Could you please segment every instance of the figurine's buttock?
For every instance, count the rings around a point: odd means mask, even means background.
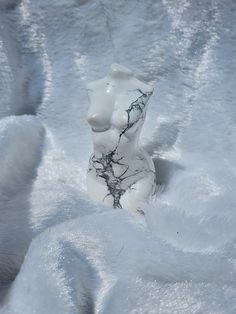
[[[136,79],[129,70],[118,65],[112,65],[109,75],[103,79],[93,82],[88,85],[88,92],[91,104],[88,113],[87,119],[91,127],[93,140],[94,152],[90,158],[87,178],[88,192],[92,199],[99,202],[103,202],[117,208],[126,208],[134,210],[139,210],[139,203],[147,200],[154,193],[155,187],[155,172],[152,160],[147,153],[139,149],[138,144],[139,135],[146,115],[147,103],[152,93],[152,88]]]

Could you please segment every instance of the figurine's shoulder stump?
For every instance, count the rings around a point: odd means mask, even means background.
[[[106,78],[101,78],[103,79],[99,79],[95,81],[91,82],[86,85],[86,89],[89,90],[93,91],[94,90],[103,89],[106,85],[107,81]]]
[[[150,85],[134,77],[133,77],[132,81],[133,89],[140,90],[144,93],[152,93],[153,91],[153,87]]]

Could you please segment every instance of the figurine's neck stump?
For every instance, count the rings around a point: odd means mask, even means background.
[[[112,64],[110,68],[109,75],[111,78],[122,79],[128,79],[133,76],[132,70],[131,72],[128,68],[127,68],[117,64]]]

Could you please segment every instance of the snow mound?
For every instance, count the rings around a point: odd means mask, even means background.
[[[154,313],[169,313],[187,308],[191,309],[191,313],[196,313],[196,309],[202,312],[211,310],[213,305],[209,303],[209,299],[217,301],[213,308],[218,312],[224,305],[226,296],[218,300],[220,292],[223,296],[226,290],[236,293],[236,276],[234,264],[224,253],[187,253],[177,249],[152,234],[132,216],[121,210],[114,211],[112,209],[106,212],[72,220],[47,230],[35,239],[31,245],[21,271],[14,284],[10,294],[11,301],[5,309],[6,313],[31,313],[33,307],[35,313],[51,313],[52,309],[57,313],[75,313],[79,310],[83,313],[130,313],[135,307],[140,314],[144,308],[150,309],[153,302],[156,307]],[[202,289],[207,291],[207,296],[201,303]],[[179,300],[175,300],[174,291],[180,293]],[[231,300],[231,306],[236,307],[236,301]],[[180,300],[183,293],[185,300]],[[141,304],[139,309],[136,303]]]
[[[37,168],[40,161],[43,147],[44,129],[36,117],[25,116],[15,117],[11,116],[0,120],[0,210],[1,214],[0,229],[0,252],[1,256],[0,261],[0,287],[7,285],[13,280],[21,265],[22,261],[32,237],[29,223],[30,203],[30,194],[33,187],[33,183],[37,173]]]

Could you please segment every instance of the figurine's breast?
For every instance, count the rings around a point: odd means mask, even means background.
[[[112,115],[111,124],[117,128],[121,130],[126,131],[130,130],[133,126],[137,125],[138,127],[138,122],[142,122],[144,120],[146,112],[146,106],[149,98],[151,94],[145,93],[140,90],[136,90],[134,91],[127,91],[124,93],[119,95],[116,99],[114,107],[114,111]]]
[[[90,101],[90,106],[88,112],[87,120],[94,132],[103,132],[107,130],[112,127],[122,131],[129,130],[140,121],[144,119],[146,111],[146,106],[149,98],[152,92],[144,92],[139,89],[126,90],[120,91],[115,88],[112,84],[106,83],[106,87],[104,86],[104,82],[100,82],[103,86],[94,90],[88,90],[88,93]]]
[[[114,108],[115,97],[114,93],[108,93],[106,90],[102,89],[100,90],[88,90],[88,94],[90,101],[90,105],[87,116],[87,120],[93,130],[96,131],[101,132],[106,130],[110,128],[110,124],[111,118]]]

